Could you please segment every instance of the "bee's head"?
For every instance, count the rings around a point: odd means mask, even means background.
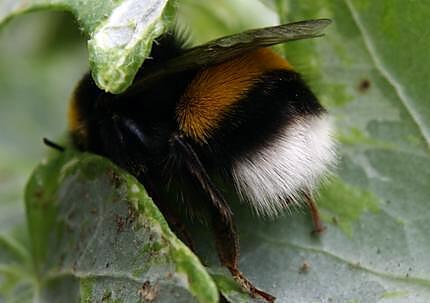
[[[151,111],[135,99],[122,98],[121,95],[114,95],[104,92],[98,88],[88,73],[79,83],[73,94],[69,109],[69,130],[74,146],[80,150],[87,151],[106,156],[121,166],[131,171],[141,171],[145,168],[141,166],[155,155],[161,153],[164,146],[167,131],[162,122],[155,118]]]

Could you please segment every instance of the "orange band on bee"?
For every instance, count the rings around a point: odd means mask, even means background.
[[[80,117],[76,103],[76,100],[74,96],[73,96],[69,103],[68,114],[68,127],[70,131],[73,131],[79,128],[80,122]]]
[[[68,128],[71,133],[74,134],[78,135],[81,141],[86,139],[87,135],[87,131],[82,120],[81,114],[78,107],[77,103],[76,96],[72,96],[68,110]]]
[[[268,48],[261,48],[218,65],[210,67],[199,72],[194,78],[187,88],[180,101],[176,109],[177,120],[180,128],[186,135],[198,142],[206,142],[212,132],[228,114],[231,109],[252,87],[264,73],[276,70],[283,69],[292,70],[293,68],[286,60]]]

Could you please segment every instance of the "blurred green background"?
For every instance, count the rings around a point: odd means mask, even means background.
[[[324,0],[320,1],[254,0],[180,0],[178,16],[180,26],[188,27],[196,44],[216,37],[250,28],[309,18],[328,17],[334,20],[324,38],[291,43],[278,48],[287,50],[288,58],[304,76],[325,106],[330,110],[337,126],[337,136],[340,143],[337,176],[320,191],[319,204],[329,229],[325,236],[317,240],[309,235],[309,217],[303,213],[279,218],[272,222],[257,220],[244,210],[235,208],[242,244],[241,268],[260,286],[284,298],[293,298],[291,302],[339,302],[428,303],[430,296],[430,239],[428,235],[430,228],[430,109],[428,81],[430,77],[430,62],[427,58],[430,45],[430,1]],[[23,202],[24,185],[33,168],[48,152],[42,144],[42,137],[59,138],[66,132],[66,115],[68,99],[75,84],[88,68],[86,39],[78,30],[79,26],[69,14],[58,12],[37,12],[15,18],[0,30],[0,259],[4,261],[1,247],[4,240],[30,263]],[[306,261],[310,266],[309,276],[299,270]],[[30,267],[17,260],[24,274]],[[203,249],[213,250],[209,244]]]
[[[74,84],[87,68],[87,56],[85,48],[85,40],[79,32],[77,25],[69,14],[58,12],[38,12],[22,16],[13,20],[0,30],[0,146],[0,228],[3,232],[14,227],[17,222],[24,219],[23,214],[24,206],[23,201],[24,185],[34,167],[45,155],[46,149],[41,142],[43,136],[57,138],[65,130],[67,101]]]

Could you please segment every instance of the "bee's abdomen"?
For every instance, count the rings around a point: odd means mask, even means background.
[[[333,140],[331,134],[331,125],[325,110],[300,76],[287,62],[269,50],[264,50],[265,61],[254,62],[249,60],[262,59],[262,54],[251,54],[200,72],[188,87],[177,108],[177,116],[181,131],[207,151],[209,159],[214,159],[212,165],[229,171],[238,192],[243,199],[250,202],[257,212],[266,215],[275,215],[299,199],[302,192],[312,189],[333,163],[335,158]]]

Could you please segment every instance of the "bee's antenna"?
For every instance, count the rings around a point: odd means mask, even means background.
[[[47,146],[51,148],[55,149],[61,152],[64,152],[65,150],[65,148],[58,144],[46,138],[43,138],[43,143]]]

